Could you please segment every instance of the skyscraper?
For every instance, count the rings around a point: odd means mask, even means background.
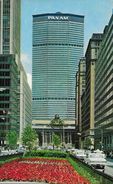
[[[96,75],[95,82],[95,142],[96,148],[102,149],[106,151],[110,151],[113,150],[113,13],[109,21],[108,25],[106,25],[104,30],[103,33],[103,37],[101,45],[99,52],[98,61],[97,59],[95,70]]]
[[[0,54],[17,54],[18,57],[20,54],[20,12],[21,14],[20,10],[21,0],[0,0]]]
[[[6,136],[9,130],[15,130],[19,136],[20,138],[22,133],[24,127],[25,127],[26,123],[31,122],[31,91],[27,82],[27,77],[24,69],[20,61],[20,15],[21,13],[20,8],[21,4],[21,0],[0,0],[0,145],[2,145],[6,144],[5,139],[6,141]]]
[[[32,95],[32,116],[33,120],[50,120],[57,114],[66,121],[70,121],[75,122],[75,76],[80,57],[84,56],[83,55],[84,30],[84,16],[77,15],[57,12],[57,13],[42,14],[33,16],[33,55],[32,82],[33,86]]]
[[[19,135],[20,123],[20,119],[19,121],[20,115],[19,96],[19,92],[20,86],[19,88],[20,82],[19,84],[20,56],[20,8],[21,0],[0,0],[0,145],[2,145],[6,144],[5,139],[6,141],[6,136],[9,130],[15,130]]]
[[[20,112],[19,103],[19,97],[16,91],[16,89],[18,93],[19,85],[19,73],[20,53],[20,8],[21,0],[0,0],[0,145],[3,145],[2,146],[7,143],[5,143],[6,136],[9,130],[16,130],[19,135],[19,116]]]

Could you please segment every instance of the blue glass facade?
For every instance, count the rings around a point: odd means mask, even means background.
[[[53,14],[49,14],[33,15],[33,55],[32,78],[32,116],[33,120],[48,120],[53,118],[55,114],[59,114],[59,116],[65,120],[75,120],[75,76],[79,60],[83,55],[84,31],[84,16],[75,15],[71,14],[66,14],[57,13]]]

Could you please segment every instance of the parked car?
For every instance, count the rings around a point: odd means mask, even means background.
[[[67,151],[69,153],[73,155],[76,151],[77,150],[79,149],[72,148],[68,148]]]
[[[86,156],[85,150],[81,149],[77,149],[77,151],[76,149],[74,153],[73,151],[73,155],[82,160],[83,160],[87,157]]]
[[[2,150],[0,155],[9,155],[9,153],[10,155],[9,150],[3,150],[3,152]]]
[[[98,153],[99,155],[99,153],[104,154],[105,159],[106,157],[105,153],[101,150],[97,149],[98,150],[94,150],[94,153]]]
[[[102,170],[104,173],[105,166],[107,162],[107,160],[105,158],[105,154],[99,152],[97,153],[98,152],[95,152],[87,154],[86,159],[85,157],[85,162],[89,165],[96,169]]]
[[[26,149],[23,147],[19,147],[17,150],[18,153],[24,153]]]
[[[49,150],[53,150],[53,146],[48,146],[47,149]]]

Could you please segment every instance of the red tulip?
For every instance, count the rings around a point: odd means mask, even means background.
[[[40,158],[26,158],[24,159],[19,159],[5,164],[0,167],[0,179],[1,181],[5,180],[24,181],[47,181],[48,183],[61,184],[79,184],[77,183],[84,184],[89,184],[89,181],[88,181],[77,173],[67,160],[56,160],[54,159],[52,160]]]

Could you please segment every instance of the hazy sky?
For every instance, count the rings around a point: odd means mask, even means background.
[[[93,33],[103,32],[103,30],[106,24],[108,24],[108,23],[113,11],[113,0],[20,0],[22,1],[22,5],[21,12],[22,12],[21,17],[21,59],[28,75],[28,80],[31,87],[31,82],[32,62],[32,15],[36,14],[49,13],[61,12],[64,13],[71,13],[80,15],[84,15],[85,17],[84,26],[85,24],[84,31],[84,43],[85,47],[84,52],[85,52],[88,42],[91,37]]]

